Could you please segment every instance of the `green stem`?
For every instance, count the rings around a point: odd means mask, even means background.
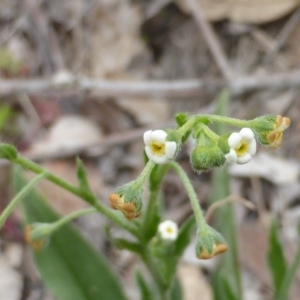
[[[187,133],[185,132],[187,132],[191,129],[196,121],[197,120],[195,116],[192,116],[185,124],[178,129],[177,128],[177,132],[181,138],[182,137]]]
[[[45,173],[45,178],[75,195],[81,198],[85,201],[89,203],[101,213],[109,219],[135,236],[138,236],[139,234],[138,230],[123,217],[116,212],[100,203],[97,199],[93,194],[84,192],[78,187],[71,184],[43,168],[39,165],[19,155],[18,157],[12,160],[13,162],[34,173],[39,174]]]
[[[221,123],[231,125],[238,127],[250,127],[252,121],[246,120],[241,120],[233,118],[217,115],[196,115],[195,117],[198,122],[200,121],[201,122],[208,119],[211,123]]]
[[[142,258],[150,273],[152,277],[160,295],[160,300],[167,300],[169,299],[168,295],[169,293],[169,289],[165,283],[153,259],[153,255],[152,257],[148,250],[149,249],[145,248],[144,254],[142,257]]]
[[[200,227],[206,225],[206,222],[202,211],[195,191],[188,177],[185,172],[179,164],[173,161],[169,164],[176,172],[180,178],[185,188],[190,199],[193,210],[195,215],[195,219],[198,227]]]
[[[4,210],[0,217],[0,229],[1,229],[3,225],[14,209],[25,196],[32,190],[41,179],[45,178],[46,173],[43,173],[39,175],[32,180],[25,186],[22,189],[14,198]]]
[[[144,184],[144,183],[148,178],[150,176],[151,172],[153,169],[155,165],[155,163],[149,160],[144,168],[142,172],[136,180],[136,184],[139,186]]]
[[[89,214],[97,212],[97,209],[95,208],[88,208],[82,210],[76,211],[70,214],[65,216],[52,224],[53,226],[53,231],[57,230],[58,229],[62,226],[70,222],[75,219],[87,214]]]

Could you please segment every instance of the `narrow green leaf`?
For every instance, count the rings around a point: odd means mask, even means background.
[[[46,284],[55,296],[57,300],[98,300],[117,299],[126,300],[117,277],[113,273],[104,257],[95,251],[91,246],[78,232],[72,225],[67,224],[58,231],[54,233],[48,246],[42,251],[33,253],[34,259],[38,269],[42,277]],[[42,197],[36,192],[31,192],[24,198],[23,205],[27,224],[35,222],[56,222],[60,217],[53,211]],[[26,182],[19,169],[15,169],[13,179],[15,190],[20,191]]]
[[[76,162],[77,164],[77,176],[80,187],[82,190],[90,192],[90,187],[87,178],[87,174],[84,166],[80,158],[77,158]]]
[[[153,289],[150,288],[147,283],[140,272],[141,271],[136,271],[135,276],[136,277],[136,281],[138,285],[140,292],[141,297],[139,298],[142,300],[155,300],[156,298],[154,294],[153,296],[154,292]]]
[[[292,263],[288,268],[283,279],[280,290],[278,291],[278,295],[274,298],[277,300],[284,300],[289,299],[289,295],[290,287],[294,279],[300,263],[300,242],[298,242],[298,246],[296,254],[294,259]]]
[[[183,298],[183,294],[180,282],[177,276],[176,275],[172,283],[170,294],[170,299],[173,300],[182,300]]]
[[[287,268],[287,263],[284,256],[283,248],[279,240],[278,231],[278,225],[275,219],[273,219],[270,227],[269,238],[269,247],[267,255],[268,267],[269,265],[270,272],[272,276],[275,295],[277,294],[281,287],[283,279],[285,275]]]
[[[112,241],[117,248],[120,249],[125,249],[138,254],[142,255],[143,250],[140,244],[135,242],[134,242],[119,238],[120,239],[112,239]]]
[[[188,245],[190,243],[191,235],[195,226],[195,220],[194,216],[191,216],[191,217],[187,219],[183,225],[181,227],[176,241],[175,242],[175,254],[180,257],[183,253],[185,249]]]
[[[229,246],[229,250],[222,255],[220,264],[213,277],[213,283],[215,298],[220,299],[216,297],[221,289],[224,295],[228,293],[228,288],[225,286],[229,286],[234,299],[242,299],[242,288],[241,279],[238,256],[238,251],[236,237],[236,231],[234,215],[232,204],[228,204],[228,205],[218,208],[215,213],[214,223],[214,227],[220,232],[227,242]],[[216,201],[226,198],[230,195],[229,175],[226,166],[213,171],[213,187],[210,202],[213,203]],[[230,98],[229,90],[223,90],[217,98],[217,107],[216,114],[227,116],[227,108]],[[219,135],[226,133],[227,129],[224,124],[215,124],[214,128],[215,132]],[[224,286],[224,279],[221,278],[223,273],[226,278],[226,285]]]

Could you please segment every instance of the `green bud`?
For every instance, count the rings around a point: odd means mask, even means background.
[[[0,158],[3,158],[9,160],[13,160],[17,158],[18,157],[18,153],[14,146],[7,144],[2,143],[1,145],[0,143]]]
[[[203,145],[198,144],[193,150],[191,154],[190,159],[192,166],[195,171],[205,171],[210,169],[214,167],[218,167],[224,165],[226,160],[224,155],[223,153],[217,145],[214,145],[210,147]]]
[[[197,230],[196,254],[196,256],[200,259],[209,259],[228,250],[228,247],[225,240],[222,235],[213,228],[206,224],[202,227]]]

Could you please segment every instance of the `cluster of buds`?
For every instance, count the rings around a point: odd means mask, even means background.
[[[140,216],[143,204],[142,197],[143,199],[143,191],[142,187],[137,184],[134,180],[133,182],[127,184],[118,189],[117,191],[109,196],[109,199],[111,207],[116,210],[120,210],[129,221]]]

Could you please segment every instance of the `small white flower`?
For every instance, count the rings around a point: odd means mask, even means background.
[[[230,148],[230,152],[225,155],[226,159],[228,163],[233,163],[244,164],[249,162],[255,154],[256,152],[256,142],[255,137],[253,131],[249,128],[242,128],[239,133],[235,132],[230,135],[228,139],[228,144]]]
[[[167,240],[176,240],[178,235],[178,227],[176,223],[172,221],[168,220],[165,221],[159,224],[158,231],[162,239]]]
[[[172,141],[166,141],[167,135],[166,131],[160,130],[154,130],[156,131],[149,130],[144,133],[144,135],[145,151],[149,159],[150,160],[157,164],[165,164],[169,162],[169,161],[173,159],[177,147],[176,142]]]

